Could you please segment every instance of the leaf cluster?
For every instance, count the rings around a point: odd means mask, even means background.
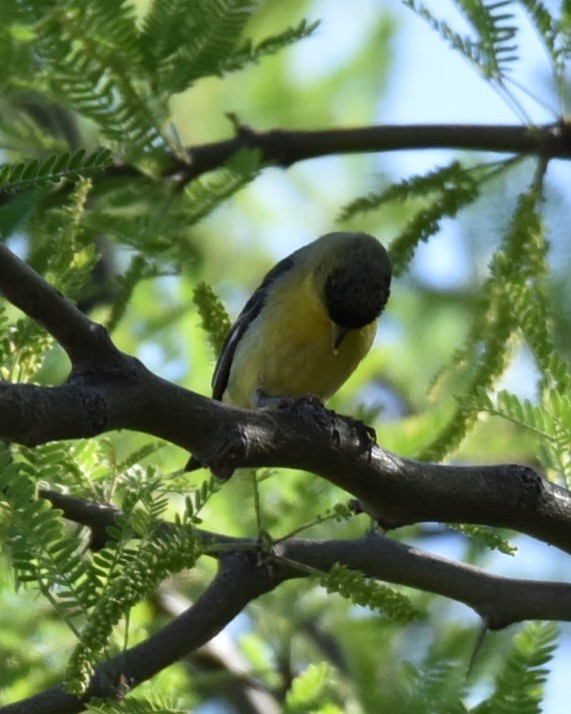
[[[556,625],[552,623],[528,623],[513,637],[513,646],[495,679],[495,690],[486,700],[472,710],[476,714],[495,714],[499,712],[507,714],[521,712],[528,714],[538,714],[542,711],[541,702],[543,697],[544,687],[549,671],[546,666],[550,661],[555,650],[558,633]]]
[[[463,371],[468,379],[462,395],[472,395],[479,389],[492,389],[506,369],[511,353],[511,347],[517,332],[524,326],[512,308],[510,297],[523,284],[528,285],[533,303],[527,306],[536,312],[536,320],[545,322],[547,306],[545,290],[545,261],[546,243],[537,203],[541,198],[533,185],[528,191],[520,196],[503,240],[503,244],[493,257],[490,267],[490,276],[484,285],[482,305],[478,319],[473,326],[464,346],[454,354],[451,368]],[[456,447],[475,423],[477,412],[464,410],[458,407],[448,423],[430,445],[423,450],[420,459],[437,460]]]
[[[141,525],[140,517],[132,524],[127,522],[127,533],[121,523],[111,534],[120,546],[119,550],[115,544],[94,554],[91,561],[94,574],[100,587],[86,623],[80,632],[80,641],[71,656],[66,677],[66,685],[69,691],[79,695],[83,694],[89,685],[95,664],[105,649],[115,626],[127,615],[132,607],[149,596],[160,582],[170,575],[194,566],[200,553],[199,542],[191,528],[183,527],[169,529],[168,535],[147,532],[148,538],[136,547],[126,544]]]
[[[437,233],[444,218],[453,217],[463,208],[476,200],[485,181],[496,173],[497,167],[485,167],[479,166],[474,169],[465,169],[457,160],[452,163],[423,175],[414,176],[393,184],[379,192],[372,192],[365,196],[357,199],[344,208],[339,220],[347,220],[357,214],[381,208],[388,204],[409,202],[415,205],[421,204],[398,237],[391,245],[390,252],[394,272],[397,276],[405,270],[420,242],[424,242]]]
[[[511,11],[512,0],[477,2],[470,0],[457,0],[456,5],[475,34],[475,39],[457,32],[446,22],[438,19],[425,5],[414,0],[405,0],[405,4],[431,25],[454,49],[458,51],[487,78],[502,83],[510,67],[518,58],[518,47],[515,41],[518,29]]]
[[[29,139],[30,101],[55,99],[96,124],[99,134],[132,156],[141,156],[163,147],[178,148],[168,128],[170,98],[200,80],[238,70],[311,34],[317,25],[301,21],[297,26],[255,42],[241,37],[256,6],[245,0],[199,0],[190,4],[181,0],[156,0],[140,15],[134,3],[95,0],[87,5],[79,0],[63,3],[51,2],[7,3],[2,33],[4,41],[1,59],[6,69],[0,87],[2,94],[20,97],[10,105],[21,123],[19,139]],[[0,126],[7,134],[10,126]],[[25,92],[34,92],[30,100]]]
[[[455,450],[484,413],[505,417],[541,437],[538,456],[544,468],[569,484],[569,437],[571,425],[568,408],[569,374],[567,363],[554,344],[550,310],[546,231],[542,216],[542,183],[545,166],[540,160],[529,188],[520,194],[505,229],[501,244],[491,259],[488,277],[478,294],[478,312],[463,346],[456,350],[447,366],[441,370],[438,381],[454,380],[456,405],[452,413],[418,455],[419,459],[431,461],[440,460]],[[389,247],[396,274],[404,271],[420,243],[435,235],[443,218],[453,216],[476,201],[488,186],[512,169],[516,159],[466,166],[457,161],[423,175],[414,176],[355,200],[344,210],[343,219],[359,213],[379,210],[390,204],[405,203],[412,213],[405,226]],[[523,342],[533,355],[539,373],[538,402],[521,402],[517,396],[503,392],[494,400],[494,390],[510,362],[515,345]]]
[[[111,152],[107,149],[99,149],[89,154],[82,148],[72,154],[68,152],[53,154],[42,160],[35,159],[25,162],[6,164],[0,168],[0,186],[3,191],[10,192],[17,192],[57,184],[64,179],[71,181],[76,181],[93,173],[99,172],[107,167],[111,160]]]
[[[538,457],[546,470],[569,486],[569,449],[571,442],[571,412],[569,398],[570,380],[568,366],[557,350],[551,335],[547,290],[546,243],[537,204],[537,196],[533,190],[521,196],[509,229],[505,247],[494,258],[489,286],[501,299],[506,329],[513,335],[516,330],[523,338],[534,357],[539,373],[538,396],[535,403],[528,399],[523,400],[505,390],[500,391],[495,399],[489,392],[489,387],[482,381],[474,382],[471,391],[457,397],[460,408],[470,419],[478,412],[499,415],[540,436]],[[504,343],[509,339],[506,333]]]
[[[41,222],[53,199],[61,203],[81,178],[92,178],[96,186],[84,211],[83,229],[89,242],[106,251],[99,265],[100,285],[91,284],[89,302],[115,302],[108,323],[116,328],[139,281],[165,273],[165,259],[180,261],[198,253],[188,240],[191,227],[258,176],[259,158],[255,152],[245,152],[183,190],[175,182],[160,180],[165,166],[188,161],[172,119],[172,98],[202,81],[233,73],[310,35],[317,25],[302,20],[294,27],[254,40],[245,35],[256,6],[244,0],[201,0],[191,3],[181,0],[155,0],[143,11],[130,1],[95,0],[87,5],[80,0],[61,2],[5,2],[0,33],[0,60],[4,69],[0,81],[0,142],[9,159],[0,169],[0,233],[5,237],[17,231],[30,231],[30,224],[38,215]],[[128,246],[132,263],[127,276],[116,284],[117,267],[107,246],[114,244]],[[125,175],[106,181],[103,175],[113,175],[113,163],[123,163]]]
[[[393,588],[376,583],[356,571],[351,570],[337,563],[326,575],[322,576],[320,582],[327,592],[335,592],[350,600],[357,605],[370,608],[381,613],[386,617],[403,624],[407,624],[419,618],[420,614],[407,597]]]
[[[166,531],[162,526],[162,518],[168,503],[159,479],[150,472],[145,478],[130,479],[122,501],[122,515],[109,532],[106,547],[91,553],[86,550],[85,532],[66,527],[60,511],[51,507],[46,499],[38,497],[36,481],[61,480],[61,470],[77,471],[83,466],[83,454],[77,454],[69,445],[59,443],[32,450],[22,450],[22,459],[15,460],[7,447],[0,452],[0,490],[2,506],[1,526],[4,544],[18,582],[22,585],[37,588],[47,599],[79,640],[69,662],[67,679],[70,690],[80,694],[87,685],[94,666],[105,649],[116,625],[167,576],[193,566],[200,553],[200,544],[189,521],[197,522],[197,513],[216,489],[205,484],[194,500],[189,497],[186,519]]]
[[[568,29],[568,14],[563,10],[561,18],[557,18],[541,0],[455,0],[455,5],[470,29],[471,35],[453,28],[451,24],[438,18],[424,3],[417,0],[403,0],[405,5],[418,15],[456,51],[460,53],[500,94],[511,105],[525,118],[525,112],[512,91],[519,86],[510,74],[524,50],[520,45],[521,23],[516,19],[515,10],[519,4],[527,14],[529,21],[541,42],[550,64],[552,82],[561,100],[561,108],[564,113],[568,98],[566,84],[567,63],[571,56],[571,46]]]

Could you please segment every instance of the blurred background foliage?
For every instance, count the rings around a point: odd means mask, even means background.
[[[77,81],[78,58],[53,75],[58,48],[90,46],[72,27],[113,27],[109,51],[117,55],[122,23],[113,19],[132,6],[139,28],[152,8],[184,6],[177,2],[92,3],[94,19],[81,3],[4,1],[7,20],[0,32],[0,135],[4,162],[17,163],[65,151],[110,149],[113,158],[142,172],[118,177],[77,169],[84,178],[54,190],[54,182],[3,195],[0,216],[1,238],[98,321],[109,326],[116,344],[165,378],[207,395],[215,359],[193,302],[193,290],[202,280],[212,285],[233,318],[267,269],[279,258],[329,230],[356,229],[371,232],[387,245],[399,236],[425,199],[397,202],[340,220],[344,208],[369,191],[378,192],[411,174],[383,154],[329,157],[260,171],[254,156],[239,157],[234,165],[175,192],[160,170],[185,147],[232,136],[236,120],[261,131],[275,127],[303,129],[375,124],[390,116],[400,53],[407,53],[405,23],[417,21],[397,4],[361,0],[350,13],[342,3],[260,1],[252,14],[245,3],[232,3],[247,17],[239,34],[257,42],[293,27],[310,36],[235,72],[187,78],[176,91],[176,72],[165,62],[160,74],[148,55],[124,42],[125,66],[109,63],[116,75],[86,71],[84,88]],[[513,642],[513,632],[489,634],[468,681],[464,678],[476,639],[477,619],[463,608],[422,593],[406,593],[425,616],[406,628],[310,583],[294,581],[253,603],[229,628],[255,678],[288,712],[468,712],[500,687],[493,677],[515,659],[515,688],[549,656],[556,631],[548,626],[524,629]],[[488,267],[534,170],[531,158],[488,181],[480,198],[442,225],[397,280],[372,353],[329,405],[339,412],[359,416],[376,428],[380,444],[404,456],[417,457],[436,438],[456,407],[454,396],[465,388],[466,374],[450,368],[481,314]],[[181,473],[187,455],[172,445],[154,444],[144,435],[121,431],[81,444],[37,448],[35,456],[16,448],[15,456],[41,484],[82,497],[118,503],[149,488],[154,498],[169,496],[161,517],[172,519],[206,475]],[[0,703],[16,701],[59,681],[76,639],[49,602],[32,588],[15,588],[9,548],[1,563]],[[233,672],[207,667],[199,655],[168,669],[119,704],[94,706],[93,711],[139,711],[178,711],[215,712],[256,711],[253,705],[231,699]],[[278,538],[347,501],[347,494],[310,474],[270,470],[259,473],[264,529]],[[544,210],[551,270],[546,292],[552,317],[552,338],[566,361],[571,347],[568,228],[570,213],[568,189],[557,173],[547,175]],[[537,548],[522,538],[516,565],[482,546],[482,540],[430,525],[398,530],[394,536],[461,560],[515,574],[563,578],[569,564],[546,558],[537,564]],[[2,344],[1,378],[49,385],[65,381],[69,364],[60,348],[4,304],[11,331]],[[538,466],[538,438],[513,420],[483,416],[448,458],[477,463],[516,462]],[[200,513],[205,529],[240,536],[257,535],[250,473],[239,473],[209,500]],[[539,403],[538,365],[522,336],[511,335],[506,370],[494,386]],[[111,122],[116,100],[103,85],[117,81],[126,94],[130,60],[140,62],[129,91],[145,98],[153,120],[140,136],[132,126],[123,138]],[[168,615],[159,597],[140,603],[113,633],[109,653],[134,644],[157,629]],[[310,537],[339,538],[361,535],[371,524],[361,518],[324,520],[307,532]],[[192,571],[173,578],[169,586],[195,599],[212,576],[215,564],[203,558]],[[174,23],[163,38],[149,32],[147,45],[179,41]],[[530,684],[526,704],[541,696],[542,677]],[[527,82],[541,85],[547,70],[538,67]],[[223,201],[215,197],[233,183],[242,188]],[[420,104],[407,123],[423,122],[424,107]],[[454,152],[440,152],[439,165],[451,163]],[[464,166],[476,165],[482,156],[463,156]],[[568,23],[571,10],[563,3],[561,19]],[[89,91],[97,88],[98,99],[90,106]],[[146,65],[154,80],[142,83]]]

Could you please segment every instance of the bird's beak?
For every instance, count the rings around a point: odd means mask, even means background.
[[[332,323],[332,337],[333,347],[334,353],[337,353],[339,347],[346,336],[349,333],[350,329],[339,325],[335,323]]]

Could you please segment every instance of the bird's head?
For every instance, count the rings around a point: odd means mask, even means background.
[[[322,236],[316,243],[323,241],[323,259],[316,272],[317,286],[331,321],[345,333],[350,330],[359,329],[375,321],[381,313],[389,297],[391,277],[391,262],[387,251],[373,236],[363,233],[338,232]],[[317,253],[321,252],[319,245]]]

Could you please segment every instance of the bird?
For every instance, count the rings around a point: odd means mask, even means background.
[[[278,262],[267,274],[247,302],[225,338],[212,377],[212,396],[215,400],[238,407],[268,409],[290,403],[297,398],[313,397],[324,403],[341,387],[369,351],[376,333],[378,319],[389,299],[392,273],[391,260],[386,250],[374,236],[360,232],[333,232],[324,235]],[[184,471],[194,471],[202,465],[201,459],[192,455]]]
[[[224,341],[212,378],[212,397],[221,402],[247,408],[268,408],[284,399],[293,399],[312,395],[324,403],[343,385],[369,351],[375,337],[378,319],[389,299],[392,271],[391,261],[387,251],[374,236],[362,232],[331,232],[302,247],[277,263],[266,275],[245,305]]]

